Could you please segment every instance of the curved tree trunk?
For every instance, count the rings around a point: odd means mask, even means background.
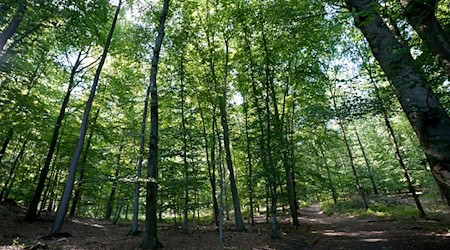
[[[429,84],[419,69],[414,66],[415,62],[410,53],[409,48],[401,44],[385,24],[377,11],[378,2],[370,0],[347,0],[347,6],[352,12],[354,16],[355,24],[363,33],[370,46],[375,57],[393,86],[399,101],[420,142],[432,170],[433,175],[439,187],[446,199],[449,206],[450,203],[450,118],[430,88]]]
[[[57,143],[59,133],[65,114],[68,103],[70,99],[70,95],[75,85],[75,75],[81,63],[81,50],[77,57],[75,64],[72,68],[70,76],[69,84],[61,106],[59,114],[57,118],[56,123],[54,127],[52,137],[50,143],[49,150],[46,157],[44,165],[40,172],[38,184],[37,185],[32,199],[27,211],[25,218],[26,221],[32,221],[36,219],[36,215],[38,206],[40,201],[50,167],[53,156]]]
[[[76,147],[71,164],[69,168],[69,173],[66,184],[61,201],[56,214],[54,223],[51,230],[50,235],[54,235],[60,231],[63,222],[67,211],[72,191],[79,159],[80,157],[84,142],[88,123],[89,114],[92,106],[100,76],[102,69],[106,59],[109,48],[111,43],[112,37],[116,24],[120,11],[122,0],[120,0],[116,10],[110,31],[109,32],[100,62],[96,71],[94,78],[93,83],[89,97],[87,101],[85,111],[84,111],[80,128],[80,132]]]

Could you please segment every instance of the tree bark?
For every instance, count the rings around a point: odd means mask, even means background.
[[[86,146],[81,163],[82,167],[81,168],[77,186],[75,191],[73,200],[69,214],[70,217],[74,217],[77,207],[78,204],[81,199],[81,194],[82,188],[84,181],[85,172],[87,165],[87,160],[89,153],[96,124],[100,111],[100,108],[98,108],[92,123],[92,127],[89,135],[88,138]]]
[[[67,211],[72,191],[76,173],[78,162],[80,157],[84,142],[88,123],[89,114],[92,106],[100,76],[103,66],[105,62],[112,38],[116,24],[120,11],[122,0],[119,0],[119,3],[117,7],[111,27],[106,42],[102,55],[101,59],[95,74],[90,94],[88,99],[86,105],[85,111],[84,111],[80,128],[80,133],[69,170],[69,174],[67,178],[66,186],[65,186],[62,198],[55,217],[55,221],[53,225],[51,230],[50,235],[54,235],[60,231],[65,216]]]
[[[400,103],[421,144],[422,149],[426,156],[432,170],[433,175],[449,206],[450,204],[450,118],[442,106],[429,86],[420,69],[414,67],[415,62],[410,53],[409,49],[398,41],[383,21],[377,11],[377,2],[370,0],[347,0],[347,7],[353,12],[355,24],[363,33],[370,46],[375,57],[393,86]]]
[[[0,166],[2,161],[2,160],[6,152],[6,150],[9,144],[11,139],[12,139],[14,132],[13,128],[10,128],[2,145],[2,148],[0,150]]]
[[[145,99],[144,103],[144,107],[141,124],[140,144],[139,151],[139,157],[136,170],[136,175],[137,181],[135,185],[134,195],[133,210],[133,215],[131,227],[130,235],[135,236],[139,234],[138,226],[139,206],[139,201],[140,183],[139,179],[141,178],[142,170],[142,164],[145,151],[144,149],[145,145],[145,137],[147,121],[148,110],[148,106],[150,97],[151,85],[150,87],[150,83],[147,87]]]
[[[143,248],[156,249],[162,247],[162,245],[157,236],[157,184],[156,182],[158,170],[158,104],[157,79],[157,74],[160,52],[165,34],[165,24],[169,7],[170,0],[164,0],[163,6],[159,21],[158,33],[153,51],[153,55],[151,64],[150,83],[150,92],[151,96],[150,109],[151,114],[150,139],[149,144],[150,148],[147,173],[147,177],[153,180],[147,182],[146,186],[147,190],[146,201],[146,217],[144,237],[142,245]]]
[[[18,2],[18,7],[11,21],[8,25],[0,34],[0,55],[4,54],[6,44],[9,39],[16,33],[18,27],[22,21],[25,13],[26,7],[26,2],[25,0],[21,0],[19,1]]]
[[[68,103],[70,99],[70,95],[75,85],[75,76],[80,65],[82,61],[81,58],[82,52],[80,51],[78,55],[75,63],[71,70],[70,78],[67,90],[62,103],[53,131],[52,137],[50,143],[49,149],[46,157],[44,165],[40,173],[38,183],[29,207],[28,208],[25,218],[26,221],[32,221],[36,219],[36,215],[38,206],[44,189],[46,180],[53,156],[57,143],[59,133],[65,114]]]
[[[435,11],[437,0],[399,0],[404,8],[403,11],[409,22],[422,40],[433,56],[434,56],[444,69],[448,76],[450,76],[450,36],[443,28],[437,19]]]

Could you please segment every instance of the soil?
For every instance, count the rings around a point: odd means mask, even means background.
[[[257,217],[257,225],[252,230],[249,224],[246,232],[233,232],[232,222],[225,222],[225,242],[223,246],[219,243],[217,230],[211,225],[191,225],[189,234],[184,234],[182,229],[178,226],[166,224],[159,224],[158,237],[167,249],[259,249],[263,250],[278,249],[450,249],[449,217],[443,221],[427,220],[410,220],[364,219],[347,216],[326,216],[320,211],[320,207],[316,204],[302,209],[299,219],[302,226],[298,229],[291,228],[288,218],[280,218],[280,239],[274,241],[270,239],[270,227],[265,223],[265,217]],[[109,221],[84,218],[73,218],[65,222],[63,226],[63,233],[56,237],[49,238],[45,237],[50,231],[52,220],[52,214],[41,214],[40,219],[32,223],[23,222],[25,209],[13,203],[0,203],[0,249],[137,249],[142,240],[142,236],[127,236],[130,227],[128,223],[113,225]]]

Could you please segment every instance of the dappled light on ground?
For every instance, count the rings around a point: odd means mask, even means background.
[[[291,249],[427,249],[450,249],[450,234],[446,225],[450,225],[448,220],[439,221],[429,220],[400,220],[368,218],[364,219],[337,215],[328,216],[321,212],[319,204],[314,204],[300,210],[300,228],[295,229],[289,225],[289,217],[280,214],[279,222],[280,239],[273,241],[270,237],[270,226],[265,223],[265,215],[261,214],[256,219],[257,223],[253,229],[248,223],[246,232],[235,232],[232,221],[225,221],[224,236],[225,242],[222,246],[218,240],[218,231],[213,224],[200,224],[190,223],[189,228],[189,233],[185,234],[180,226],[169,223],[162,223],[158,224],[160,239],[167,249],[250,249],[254,250]],[[127,235],[129,231],[129,222],[119,222],[116,226],[106,220],[100,220],[76,217],[67,220],[63,228],[62,234],[57,237],[47,238],[51,225],[51,219],[41,220],[31,223],[23,223],[24,209],[17,206],[4,206],[0,204],[0,208],[9,216],[0,216],[0,249],[10,249],[31,248],[40,246],[49,249],[135,249],[141,244],[142,236],[132,237]],[[140,231],[145,229],[140,225]],[[10,211],[16,211],[13,215]]]
[[[95,221],[89,220],[84,220],[76,219],[72,219],[71,221],[76,224],[80,224],[88,226],[90,226],[98,228],[104,228],[104,226],[94,222]]]

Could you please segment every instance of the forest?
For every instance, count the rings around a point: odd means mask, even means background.
[[[230,249],[450,249],[450,0],[92,0],[0,0],[0,249]]]

